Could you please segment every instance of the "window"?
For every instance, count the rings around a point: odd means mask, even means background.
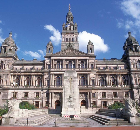
[[[137,65],[137,69],[138,67],[140,70],[140,61],[138,61]]]
[[[104,78],[102,76],[100,79],[100,86],[104,86]]]
[[[113,97],[115,97],[113,98],[118,97],[117,92],[113,92]]]
[[[20,78],[18,77],[16,77],[16,86],[20,86]]]
[[[93,101],[93,107],[96,107],[96,101]]]
[[[112,77],[112,86],[115,85],[115,79],[116,78]]]
[[[94,92],[93,94],[92,92],[92,97],[95,98],[96,97]]]
[[[17,92],[13,92],[13,98],[17,98]]]
[[[61,80],[59,76],[57,76],[56,79],[56,86],[61,86]]]
[[[86,79],[83,75],[81,78],[81,86],[85,86],[86,84]]]
[[[81,61],[81,68],[84,68],[84,61]]]
[[[106,98],[106,92],[102,92],[102,98]]]
[[[39,76],[37,79],[37,86],[41,86],[41,78]]]
[[[60,69],[60,61],[57,61],[57,69]]]
[[[66,38],[66,42],[68,42],[68,38]]]
[[[68,66],[69,69],[72,69],[72,61],[69,61]]]
[[[38,99],[39,95],[39,92],[36,92],[36,96]]]
[[[92,79],[92,86],[95,86],[95,81],[96,80]]]
[[[125,92],[125,97],[129,97],[129,92]]]
[[[73,68],[75,68],[75,64],[73,64]]]
[[[74,42],[74,38],[72,38],[72,42]]]
[[[122,78],[123,85],[126,85],[126,79],[124,75]]]
[[[28,92],[24,92],[24,97],[28,97]]]
[[[68,64],[66,64],[66,69],[68,69]]]
[[[26,85],[29,86],[30,84],[30,78],[28,76],[26,79]]]
[[[93,64],[91,64],[91,69],[93,69]]]

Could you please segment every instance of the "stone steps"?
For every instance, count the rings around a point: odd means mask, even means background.
[[[93,115],[89,117],[91,119],[103,125],[115,125],[113,126],[118,125],[132,125],[132,123],[127,123],[129,122],[121,118],[115,119],[117,118],[111,118],[103,116],[103,118],[100,114],[100,116],[97,116],[97,114],[95,115]]]
[[[52,118],[48,115],[38,115],[40,116],[29,117],[28,120],[28,126],[32,126],[43,125],[44,124]],[[17,120],[16,121],[15,125],[22,126],[27,126],[27,118],[21,118]]]
[[[42,125],[46,123],[49,119],[50,119],[52,118],[48,115],[48,111],[44,109],[37,109],[33,110],[30,110],[30,111],[28,115],[28,126],[33,126]],[[27,126],[27,117],[22,117],[24,118],[20,118],[16,120],[15,125],[20,126]]]

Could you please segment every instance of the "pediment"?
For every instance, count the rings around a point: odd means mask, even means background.
[[[76,49],[71,48],[67,48],[67,49],[62,50],[54,54],[51,55],[53,56],[90,56],[90,54],[85,53]]]

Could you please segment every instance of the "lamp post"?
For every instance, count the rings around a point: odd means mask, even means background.
[[[41,92],[42,104],[42,109],[43,107],[43,89],[41,85]]]

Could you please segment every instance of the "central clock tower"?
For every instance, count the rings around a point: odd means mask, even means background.
[[[72,13],[70,9],[71,9],[69,4],[69,11],[66,16],[66,24],[65,22],[62,26],[62,37],[61,50],[62,50],[66,49],[70,42],[72,46],[74,49],[80,50],[79,49],[78,34],[77,23],[74,23],[73,20],[74,18]]]

